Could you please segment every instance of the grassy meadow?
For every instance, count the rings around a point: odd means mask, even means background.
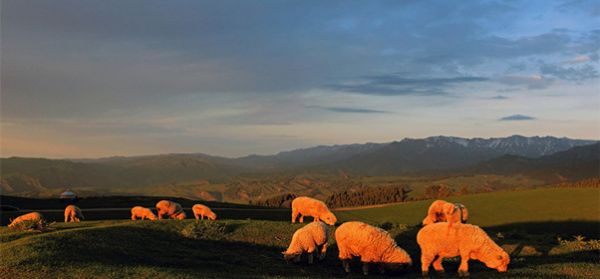
[[[54,223],[48,232],[41,233],[16,231],[0,226],[0,277],[5,278],[122,278],[126,277],[145,278],[316,278],[347,277],[342,270],[333,238],[326,260],[314,265],[285,263],[280,254],[288,245],[293,233],[301,224],[291,224],[283,215],[280,220],[260,220],[269,209],[246,211],[248,216],[210,222],[164,220],[155,222],[147,221],[111,220],[86,221],[76,224]],[[476,261],[470,263],[471,276],[475,278],[506,277],[531,278],[600,278],[600,189],[556,188],[472,195],[448,199],[466,204],[471,212],[469,222],[483,226],[493,239],[510,253],[512,260],[507,274],[500,274]],[[336,211],[340,221],[359,220],[384,227],[412,257],[415,263],[411,269],[395,275],[413,278],[420,277],[419,250],[414,237],[419,229],[418,224],[425,214],[429,201],[422,201],[360,209]],[[444,262],[448,277],[456,277],[457,259],[450,259]],[[357,261],[349,278],[361,278],[360,265]],[[371,277],[387,277],[391,274],[379,275],[373,269]]]

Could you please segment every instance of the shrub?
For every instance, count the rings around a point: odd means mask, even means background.
[[[219,239],[223,239],[227,231],[227,226],[224,224],[216,222],[194,222],[185,226],[180,232],[183,237],[194,239],[213,239],[211,240]]]

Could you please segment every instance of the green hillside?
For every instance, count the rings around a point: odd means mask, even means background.
[[[469,222],[483,226],[491,226],[522,222],[551,221],[580,220],[591,220],[596,221],[600,220],[600,188],[549,188],[540,189],[479,194],[447,198],[446,200],[464,204],[469,210]],[[417,224],[421,222],[432,200],[427,200],[372,208],[338,212],[339,217],[345,220],[356,219],[377,222],[391,222],[409,224]]]
[[[88,221],[77,224],[56,223],[46,233],[18,232],[0,226],[0,278],[49,278],[60,277],[83,278],[319,278],[344,277],[333,239],[326,260],[313,265],[284,263],[280,253],[288,244],[293,233],[301,224],[291,225],[288,221],[226,220],[207,222],[165,220],[156,222],[123,220]],[[470,222],[482,225],[497,242],[511,254],[512,261],[507,274],[500,274],[475,261],[471,261],[470,270],[473,278],[505,277],[591,278],[600,276],[600,215],[598,211],[600,189],[547,189],[475,195],[452,199],[467,205],[472,212]],[[411,278],[420,278],[419,265],[419,250],[414,238],[420,227],[411,225],[421,221],[429,201],[337,212],[341,220],[361,220],[379,224],[390,232],[398,244],[409,252],[415,262],[413,268],[398,275]],[[458,263],[455,259],[444,263],[450,277],[455,276]],[[263,211],[249,210],[246,218],[260,219],[269,209]],[[355,263],[350,278],[364,278],[360,272],[360,266]],[[379,277],[374,270],[372,277]]]

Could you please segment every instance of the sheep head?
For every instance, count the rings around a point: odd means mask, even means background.
[[[337,221],[337,219],[335,215],[331,212],[326,212],[328,213],[323,214],[320,219],[324,222],[329,225],[335,225],[335,224]]]
[[[302,253],[298,252],[289,252],[286,251],[282,252],[284,259],[288,262],[299,262]]]
[[[487,267],[495,269],[499,272],[506,272],[510,261],[510,257],[502,248],[498,247],[497,249],[485,251],[484,253],[478,253],[477,258],[484,263]]]
[[[217,215],[213,212],[210,212],[207,216],[210,220],[214,220],[213,221],[217,219]]]

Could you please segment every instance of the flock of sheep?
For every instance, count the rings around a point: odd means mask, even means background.
[[[460,256],[461,260],[458,272],[462,276],[468,276],[468,260],[473,259],[481,261],[488,267],[505,273],[510,260],[509,255],[500,247],[478,226],[467,224],[468,210],[461,204],[456,204],[436,199],[431,205],[422,223],[424,227],[418,232],[416,240],[421,250],[421,269],[424,275],[428,275],[430,264],[439,273],[443,273],[442,259],[446,258]],[[341,224],[335,231],[335,238],[344,270],[350,273],[350,262],[353,257],[360,257],[363,273],[368,276],[370,265],[377,265],[380,272],[397,270],[412,265],[412,260],[409,254],[397,245],[387,231],[355,220]],[[302,254],[308,254],[308,264],[313,264],[315,254],[321,261],[325,258],[328,240],[328,225],[333,226],[337,222],[337,218],[322,201],[307,197],[298,197],[292,201],[292,224],[299,218],[301,224],[305,216],[313,217],[315,221],[297,230],[293,235],[290,245],[283,254],[285,260],[296,262],[300,261]],[[187,217],[180,204],[166,200],[161,200],[156,204],[157,216],[148,208],[136,206],[131,209],[131,219],[156,220],[165,217],[181,220]],[[197,204],[191,208],[196,219],[205,219],[216,220],[217,216],[208,206]],[[68,205],[64,212],[64,222],[78,222],[85,218],[78,206]],[[43,216],[37,212],[32,212],[11,220],[9,227],[16,227],[27,221],[43,221]]]

